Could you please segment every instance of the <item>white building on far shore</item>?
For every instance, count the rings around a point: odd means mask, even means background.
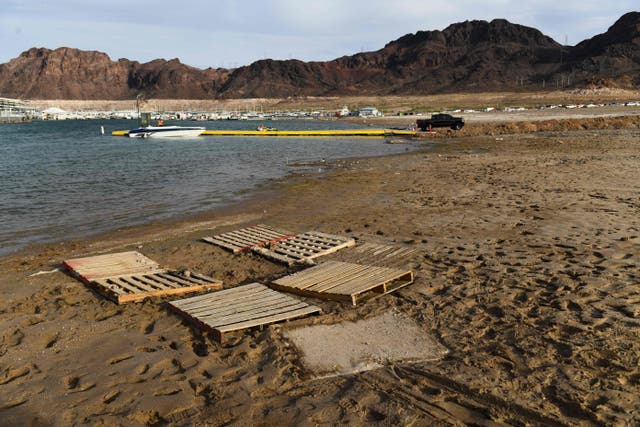
[[[36,113],[35,109],[26,105],[26,103],[20,100],[7,98],[0,98],[0,122],[18,122],[32,119]]]
[[[65,120],[69,118],[67,112],[57,107],[50,107],[42,111],[42,119],[47,120]]]
[[[383,115],[377,108],[373,107],[364,107],[359,110],[359,116],[364,117],[376,117],[383,116]]]
[[[336,112],[336,116],[341,117],[346,117],[350,115],[350,111],[347,105],[346,105],[342,107],[342,109]]]

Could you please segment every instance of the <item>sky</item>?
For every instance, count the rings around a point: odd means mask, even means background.
[[[624,13],[640,9],[639,0],[618,0],[614,2],[599,0],[481,0],[211,0],[157,0],[152,2],[129,0],[0,0],[0,63],[5,63],[32,47],[58,48],[67,47],[104,52],[113,60],[124,58],[144,62],[159,58],[170,59],[177,58],[183,63],[200,68],[214,67],[231,68],[247,65],[259,59],[298,59],[306,61],[324,61],[365,51],[374,51],[405,34],[428,30],[442,30],[450,24],[467,20],[488,20],[503,18],[511,22],[536,28],[559,43],[573,45],[604,32]]]

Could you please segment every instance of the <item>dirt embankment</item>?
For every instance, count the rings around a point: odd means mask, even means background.
[[[583,131],[626,129],[636,129],[640,128],[640,115],[634,115],[632,116],[608,117],[576,118],[558,120],[556,119],[531,121],[526,120],[522,121],[486,123],[471,122],[458,132],[438,132],[440,135],[449,136],[453,135],[462,137],[467,136],[499,135],[512,134],[527,134],[537,132],[560,132]]]

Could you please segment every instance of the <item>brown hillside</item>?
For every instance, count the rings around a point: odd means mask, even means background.
[[[113,61],[104,53],[66,48],[53,50],[32,48],[6,64],[0,64],[0,96],[39,99],[131,99],[142,93],[147,97],[181,99],[279,98],[307,96],[355,96],[421,95],[439,93],[518,90],[531,91],[591,85],[627,88],[640,87],[640,12],[631,12],[621,17],[608,31],[573,46],[562,46],[536,29],[498,19],[491,21],[469,21],[453,24],[442,31],[420,31],[391,42],[378,51],[362,53],[325,62],[281,61],[266,59],[234,70],[210,69],[203,70],[188,66],[175,59],[168,61],[160,59],[143,64],[125,59]]]

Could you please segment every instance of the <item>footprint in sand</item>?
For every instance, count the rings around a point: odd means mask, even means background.
[[[115,400],[122,393],[118,390],[113,390],[104,395],[102,399],[103,403],[108,404],[109,404]]]
[[[19,329],[16,329],[9,331],[0,338],[0,350],[4,345],[8,348],[20,345],[24,337],[24,333]],[[5,351],[0,351],[1,356]]]
[[[90,383],[83,384],[79,387],[75,388],[70,392],[74,393],[78,393],[82,392],[87,391],[94,388],[96,385],[97,384],[92,382]]]
[[[16,397],[12,399],[5,402],[0,403],[0,410],[3,410],[13,408],[21,405],[27,402],[28,398],[24,395],[18,397]]]
[[[155,321],[153,320],[150,321],[142,325],[141,331],[145,334],[149,334],[153,332],[155,325]]]
[[[170,388],[166,388],[158,390],[153,393],[154,396],[168,396],[177,394],[181,392],[181,388],[177,387],[168,387]]]
[[[8,384],[9,383],[30,373],[30,367],[26,366],[15,368],[7,368],[0,376],[0,385]]]
[[[576,312],[582,312],[583,310],[582,306],[581,305],[577,303],[572,301],[568,301],[566,305],[566,309]]]
[[[127,418],[140,424],[152,426],[153,425],[158,425],[162,420],[157,411],[138,411],[133,414],[128,416]]]
[[[134,357],[133,355],[129,354],[130,355],[126,355],[114,357],[108,360],[108,364],[111,365],[113,365],[132,358]]]
[[[78,386],[80,378],[74,375],[71,375],[64,378],[65,387],[70,390],[75,388]]]
[[[614,253],[612,256],[613,259],[620,260],[625,260],[633,257],[633,254],[629,253],[624,253],[618,252],[620,253]]]
[[[50,348],[55,345],[59,337],[60,336],[56,333],[45,338],[43,342],[44,344],[44,348]]]

